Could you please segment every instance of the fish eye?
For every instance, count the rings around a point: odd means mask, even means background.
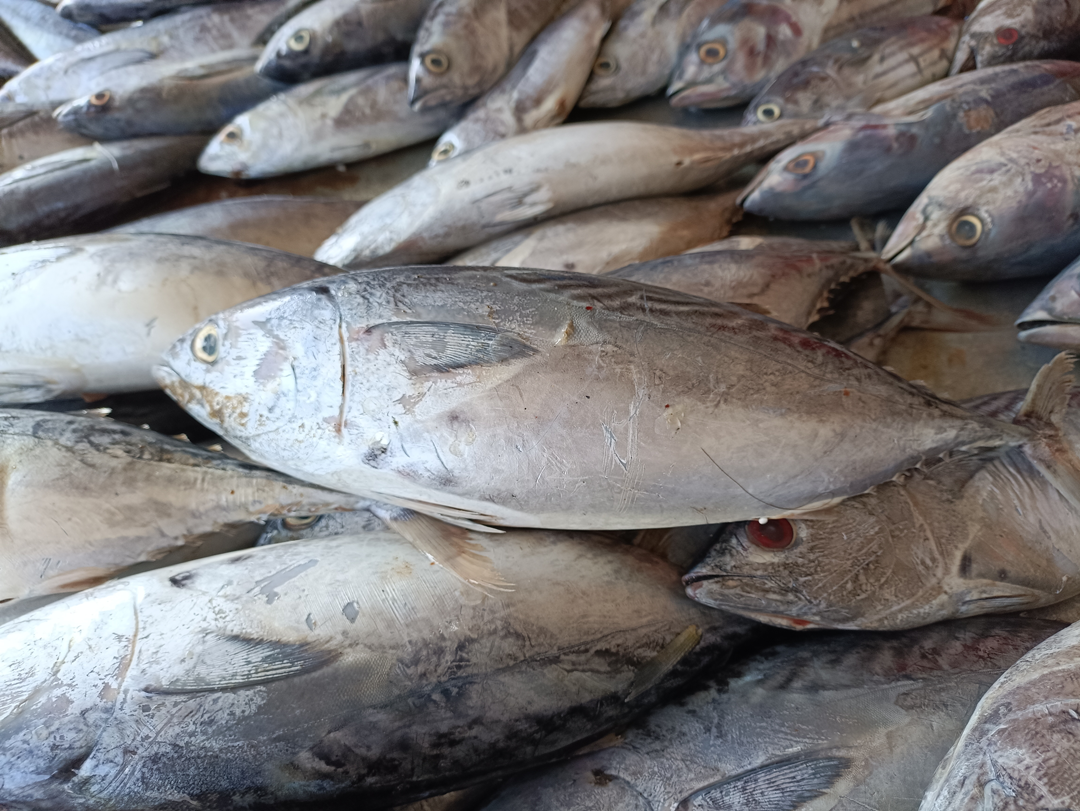
[[[288,49],[295,52],[299,52],[306,51],[311,44],[312,32],[308,29],[300,29],[291,35],[287,40],[286,44]]]
[[[785,170],[793,174],[800,175],[806,175],[813,171],[816,165],[816,156],[812,153],[804,153],[789,161],[785,166]]]
[[[983,222],[978,216],[971,214],[965,214],[955,218],[949,226],[948,233],[953,242],[960,247],[972,247],[980,240],[984,230]]]
[[[610,76],[618,71],[618,61],[613,57],[605,56],[601,56],[594,62],[593,71],[597,76]]]
[[[282,524],[286,529],[293,530],[297,530],[309,527],[315,523],[321,516],[292,516],[286,517],[282,520]]]
[[[192,351],[196,358],[205,363],[209,364],[213,363],[218,359],[220,350],[219,333],[217,326],[213,322],[203,326],[196,334],[192,342]]]
[[[236,143],[242,140],[242,133],[239,127],[235,125],[231,125],[223,130],[220,137],[223,141],[231,143]]]
[[[747,536],[754,544],[762,548],[772,550],[789,548],[795,539],[795,530],[791,522],[785,519],[769,519],[763,523],[756,521],[749,522],[746,526]]]
[[[716,64],[723,60],[727,54],[727,48],[726,43],[722,40],[704,43],[699,47],[697,52],[700,60],[707,64]]]
[[[996,39],[999,44],[1007,46],[1014,44],[1019,40],[1019,32],[1014,28],[1006,27],[999,29],[996,33]]]
[[[450,158],[456,150],[455,145],[449,142],[447,142],[438,146],[433,152],[432,159],[436,161],[441,161]]]
[[[431,72],[437,74],[441,74],[447,71],[450,66],[450,61],[448,56],[439,52],[432,51],[424,55],[422,59],[423,65]]]
[[[107,104],[111,98],[111,93],[107,90],[103,90],[95,93],[90,96],[89,99],[90,104],[95,107],[101,107]]]
[[[778,120],[782,114],[781,108],[778,104],[769,102],[758,106],[755,113],[758,120],[764,123],[768,123]]]

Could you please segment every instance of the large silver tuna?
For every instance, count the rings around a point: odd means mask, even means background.
[[[724,809],[783,809],[787,811],[843,811],[860,808],[914,811],[938,763],[995,677],[1061,626],[1033,620],[955,623],[903,634],[827,635],[775,648],[719,673],[695,692],[636,723],[609,747],[503,787],[484,811],[717,811]]]
[[[1021,442],[1029,432],[941,401],[836,345],[740,308],[609,277],[546,271],[413,267],[342,275],[294,287],[220,313],[178,340],[155,373],[163,387],[195,417],[260,462],[310,481],[450,519],[516,526],[619,529],[687,525],[788,514],[864,490],[948,449]]]
[[[674,568],[646,553],[587,535],[516,531],[490,546],[497,566],[522,587],[490,596],[458,582],[398,537],[382,534],[275,545],[139,575],[85,592],[0,627],[0,804],[29,811],[88,811],[194,807],[215,811],[260,804],[345,799],[376,809],[551,759],[638,713],[747,635],[748,622],[685,600]]]
[[[965,23],[960,42],[954,58],[951,73],[1034,59],[1058,58],[1069,59],[1074,58],[1080,45],[1080,4],[1074,0],[982,0]]]
[[[1025,309],[1016,322],[1019,340],[1064,349],[1080,349],[1080,259],[1072,263],[1048,284],[1042,293]]]
[[[319,249],[316,258],[343,267],[370,267],[439,260],[523,226],[583,208],[628,199],[685,193],[710,185],[815,129],[814,122],[797,120],[751,129],[694,130],[630,122],[607,122],[571,125],[526,134],[485,145],[458,159],[433,165],[371,201]]]

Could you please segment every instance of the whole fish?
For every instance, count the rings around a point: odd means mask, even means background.
[[[19,105],[5,105],[0,111],[0,173],[6,172],[30,161],[70,149],[90,145],[90,141],[84,137],[63,129],[52,117],[50,113]]]
[[[25,47],[37,59],[43,59],[100,36],[100,32],[90,26],[71,22],[61,17],[44,3],[21,0],[0,0],[0,21]]]
[[[460,110],[444,107],[419,113],[413,112],[405,101],[407,65],[397,63],[358,70],[306,82],[272,97],[235,118],[206,147],[199,159],[199,169],[205,173],[237,178],[260,178],[365,159],[432,138],[458,118]]]
[[[209,810],[338,798],[380,808],[550,760],[637,714],[748,636],[751,624],[684,599],[673,567],[644,552],[581,534],[515,531],[490,546],[498,564],[521,587],[489,596],[459,582],[394,535],[375,534],[270,546],[133,576],[66,599],[0,626],[3,696],[0,714],[0,803],[29,811],[58,811],[197,807]]]
[[[49,108],[98,91],[103,80],[109,81],[116,90],[121,81],[136,82],[154,61],[178,62],[227,50],[253,46],[264,31],[295,0],[259,0],[255,2],[225,2],[179,10],[136,26],[118,29],[56,54],[35,64],[0,88],[0,101],[32,104],[40,109]]]
[[[305,197],[282,195],[262,195],[219,200],[144,218],[110,229],[111,233],[159,233],[196,236],[256,244],[309,258],[322,242],[363,204],[357,201],[318,197]]]
[[[963,732],[938,769],[920,807],[920,811],[972,811],[989,808],[1015,809],[1075,807],[1080,801],[1080,778],[1075,767],[1080,752],[1075,735],[1080,697],[1075,671],[1080,650],[1080,625],[1073,624],[1034,648],[1004,673],[983,696]]]
[[[96,234],[21,245],[0,251],[0,259],[6,271],[0,281],[0,403],[30,403],[52,398],[155,388],[150,371],[163,350],[195,323],[220,309],[290,285],[331,274],[337,270],[312,260],[256,246],[193,237],[156,234]],[[33,306],[47,300],[48,308]]]
[[[941,16],[921,16],[859,30],[826,43],[784,70],[751,101],[743,119],[743,126],[774,121],[782,117],[819,117],[829,114],[866,110],[945,77],[960,33],[961,22]]]
[[[915,811],[936,766],[995,677],[1062,626],[1057,623],[1008,618],[997,622],[974,620],[899,634],[825,635],[776,647],[721,671],[677,703],[660,708],[622,733],[613,746],[546,769],[536,776],[507,783],[483,811],[713,811],[738,808],[795,811],[866,808]]]
[[[1041,445],[943,459],[819,512],[788,519],[733,525],[723,540],[684,579],[689,595],[704,603],[790,628],[821,627],[880,630],[913,627],[952,618],[1036,608],[1069,599],[1080,593],[1080,506],[1044,463]],[[1057,414],[1053,439],[1075,444],[1080,438],[1080,396],[1065,414]],[[1013,393],[1008,409],[1001,409],[996,397],[989,402],[991,413],[1016,412],[1030,422],[1033,405],[1041,395],[1036,391],[1022,407],[1023,392]],[[1047,393],[1062,400],[1052,408],[1064,413],[1068,390],[1058,391],[1053,387],[1071,379],[1054,380]],[[1080,469],[1062,475],[1080,479]]]
[[[1080,100],[1080,65],[1074,62],[1050,61],[1005,65],[942,80],[875,108],[871,113],[836,122],[779,153],[749,185],[742,203],[747,211],[763,216],[794,220],[827,220],[860,216],[909,206],[939,171],[984,140],[1044,108]]]
[[[511,71],[470,107],[462,119],[441,136],[432,153],[432,163],[462,154],[488,142],[560,124],[569,115],[588,77],[602,39],[610,24],[607,0],[579,0],[570,10],[549,25],[526,49]]]
[[[145,20],[185,6],[227,2],[227,0],[61,0],[56,6],[56,10],[63,18],[90,25],[110,25],[138,20]]]
[[[1080,3],[1075,0],[982,0],[966,21],[950,72],[954,74],[964,71],[1035,59],[1074,59],[1080,47]]]
[[[1080,253],[1080,229],[1075,228],[1080,215],[1080,117],[1080,101],[1044,109],[979,144],[941,170],[908,209],[882,251],[882,256],[898,269],[911,274],[954,280],[983,280],[1017,278],[1059,272]]]
[[[185,546],[198,546],[208,535],[276,515],[350,509],[364,500],[333,492],[187,443],[107,419],[27,410],[0,410],[0,467],[6,482],[0,517],[0,541],[4,549],[4,565],[0,571],[0,602],[84,589],[108,579],[139,562],[154,560]]]
[[[634,262],[642,262],[662,257],[724,237],[742,213],[735,203],[738,191],[719,194],[635,200],[595,207],[553,219],[480,245],[449,260],[446,264],[482,266],[517,267],[578,271],[584,273],[604,273]],[[663,282],[647,282],[665,286]]]
[[[226,51],[185,63],[161,63],[156,70],[147,70],[141,83],[112,90],[106,82],[92,94],[69,102],[56,110],[53,115],[63,127],[95,140],[111,140],[152,135],[177,135],[215,131],[234,117],[287,86],[254,73],[254,66],[259,50]]]
[[[719,181],[814,129],[814,122],[796,120],[754,129],[693,130],[631,122],[604,122],[580,124],[533,132],[485,145],[458,159],[433,165],[371,201],[320,248],[315,257],[342,267],[372,267],[414,262],[434,262],[521,227],[579,209],[627,199],[686,193]]]
[[[343,72],[375,64],[402,59],[406,56],[430,0],[380,0],[361,2],[354,0],[318,0],[292,17],[273,34],[255,68],[260,74],[279,81],[300,82],[323,75]]]
[[[450,520],[567,529],[643,529],[782,515],[859,492],[945,450],[1025,442],[1028,431],[940,401],[840,347],[737,307],[615,278],[549,271],[414,267],[338,275],[266,296],[217,314],[176,342],[155,372],[160,383],[192,416],[258,461],[301,478]]]
[[[1062,349],[1080,349],[1080,269],[1080,260],[1073,262],[1048,284],[1044,290],[1024,311],[1016,321],[1019,340]]]
[[[30,161],[0,175],[0,244],[7,245],[69,233],[91,218],[99,217],[124,203],[167,187],[177,177],[193,170],[205,136],[154,136],[73,148]]]
[[[433,0],[422,21],[411,51],[409,67],[408,101],[416,111],[442,105],[459,105],[478,97],[494,86],[514,65],[531,40],[553,19],[563,4],[563,0]]]

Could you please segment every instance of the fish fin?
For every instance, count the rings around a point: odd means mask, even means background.
[[[110,71],[133,66],[155,59],[157,55],[145,49],[122,49],[90,54],[80,60],[72,69],[77,69],[100,77],[103,86],[99,89],[107,89],[109,78],[106,74]]]
[[[875,269],[909,294],[925,304],[925,307],[915,309],[905,324],[906,327],[961,332],[994,330],[1007,326],[1008,321],[999,321],[990,316],[967,309],[950,306],[920,288],[908,278],[894,269],[890,264],[882,260],[876,265]]]
[[[501,534],[505,531],[489,524],[500,521],[496,516],[421,500],[375,493],[382,501],[365,507],[380,519],[386,521],[384,514],[389,515],[395,506],[426,514],[446,523],[476,532],[496,534]]]
[[[0,404],[24,404],[37,403],[57,398],[64,394],[69,393],[69,389],[57,380],[29,372],[6,372],[0,371]]]
[[[679,661],[699,644],[702,638],[701,630],[695,625],[690,625],[675,637],[635,673],[630,689],[625,701],[629,702],[638,697],[657,684],[676,666]]]
[[[92,153],[83,147],[78,147],[73,150],[57,153],[19,167],[0,177],[0,188],[11,186],[31,180],[35,180],[50,174],[58,172],[64,172],[86,163],[92,162],[98,159],[98,153]]]
[[[190,65],[170,75],[169,80],[186,80],[199,81],[225,75],[250,68],[254,65],[259,52],[253,52],[225,60],[211,61],[195,65]]]
[[[984,581],[965,589],[963,598],[958,601],[957,617],[966,617],[994,613],[1012,612],[1039,607],[1046,604],[1048,599],[1045,593],[1007,582]]]
[[[793,760],[767,765],[708,786],[685,798],[677,807],[677,811],[733,811],[750,808],[760,811],[791,811],[827,793],[849,767],[850,760],[839,757],[826,757],[807,760]]]
[[[144,687],[144,692],[162,694],[181,694],[247,688],[311,672],[327,665],[338,658],[339,654],[308,643],[293,643],[229,634],[210,634],[201,641],[191,666],[164,684]]]
[[[1062,352],[1039,370],[1013,423],[1030,429],[1034,435],[1023,445],[1026,455],[1058,490],[1075,508],[1080,509],[1080,459],[1064,434],[1063,423],[1074,380],[1071,370],[1076,359],[1071,353]]]
[[[382,511],[378,516],[394,531],[403,537],[431,560],[465,583],[480,590],[513,591],[514,584],[505,581],[495,568],[493,561],[484,552],[484,547],[474,539],[469,530],[452,525],[433,517],[405,509]]]
[[[394,343],[408,355],[408,369],[414,373],[443,373],[468,367],[491,365],[535,354],[537,350],[511,333],[488,326],[447,322],[387,322],[374,325],[364,333],[364,337]]]

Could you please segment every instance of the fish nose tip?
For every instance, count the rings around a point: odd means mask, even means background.
[[[910,210],[901,220],[896,229],[890,237],[881,252],[882,258],[894,265],[902,265],[913,257],[913,245],[923,230],[925,222],[920,214],[914,214]]]

